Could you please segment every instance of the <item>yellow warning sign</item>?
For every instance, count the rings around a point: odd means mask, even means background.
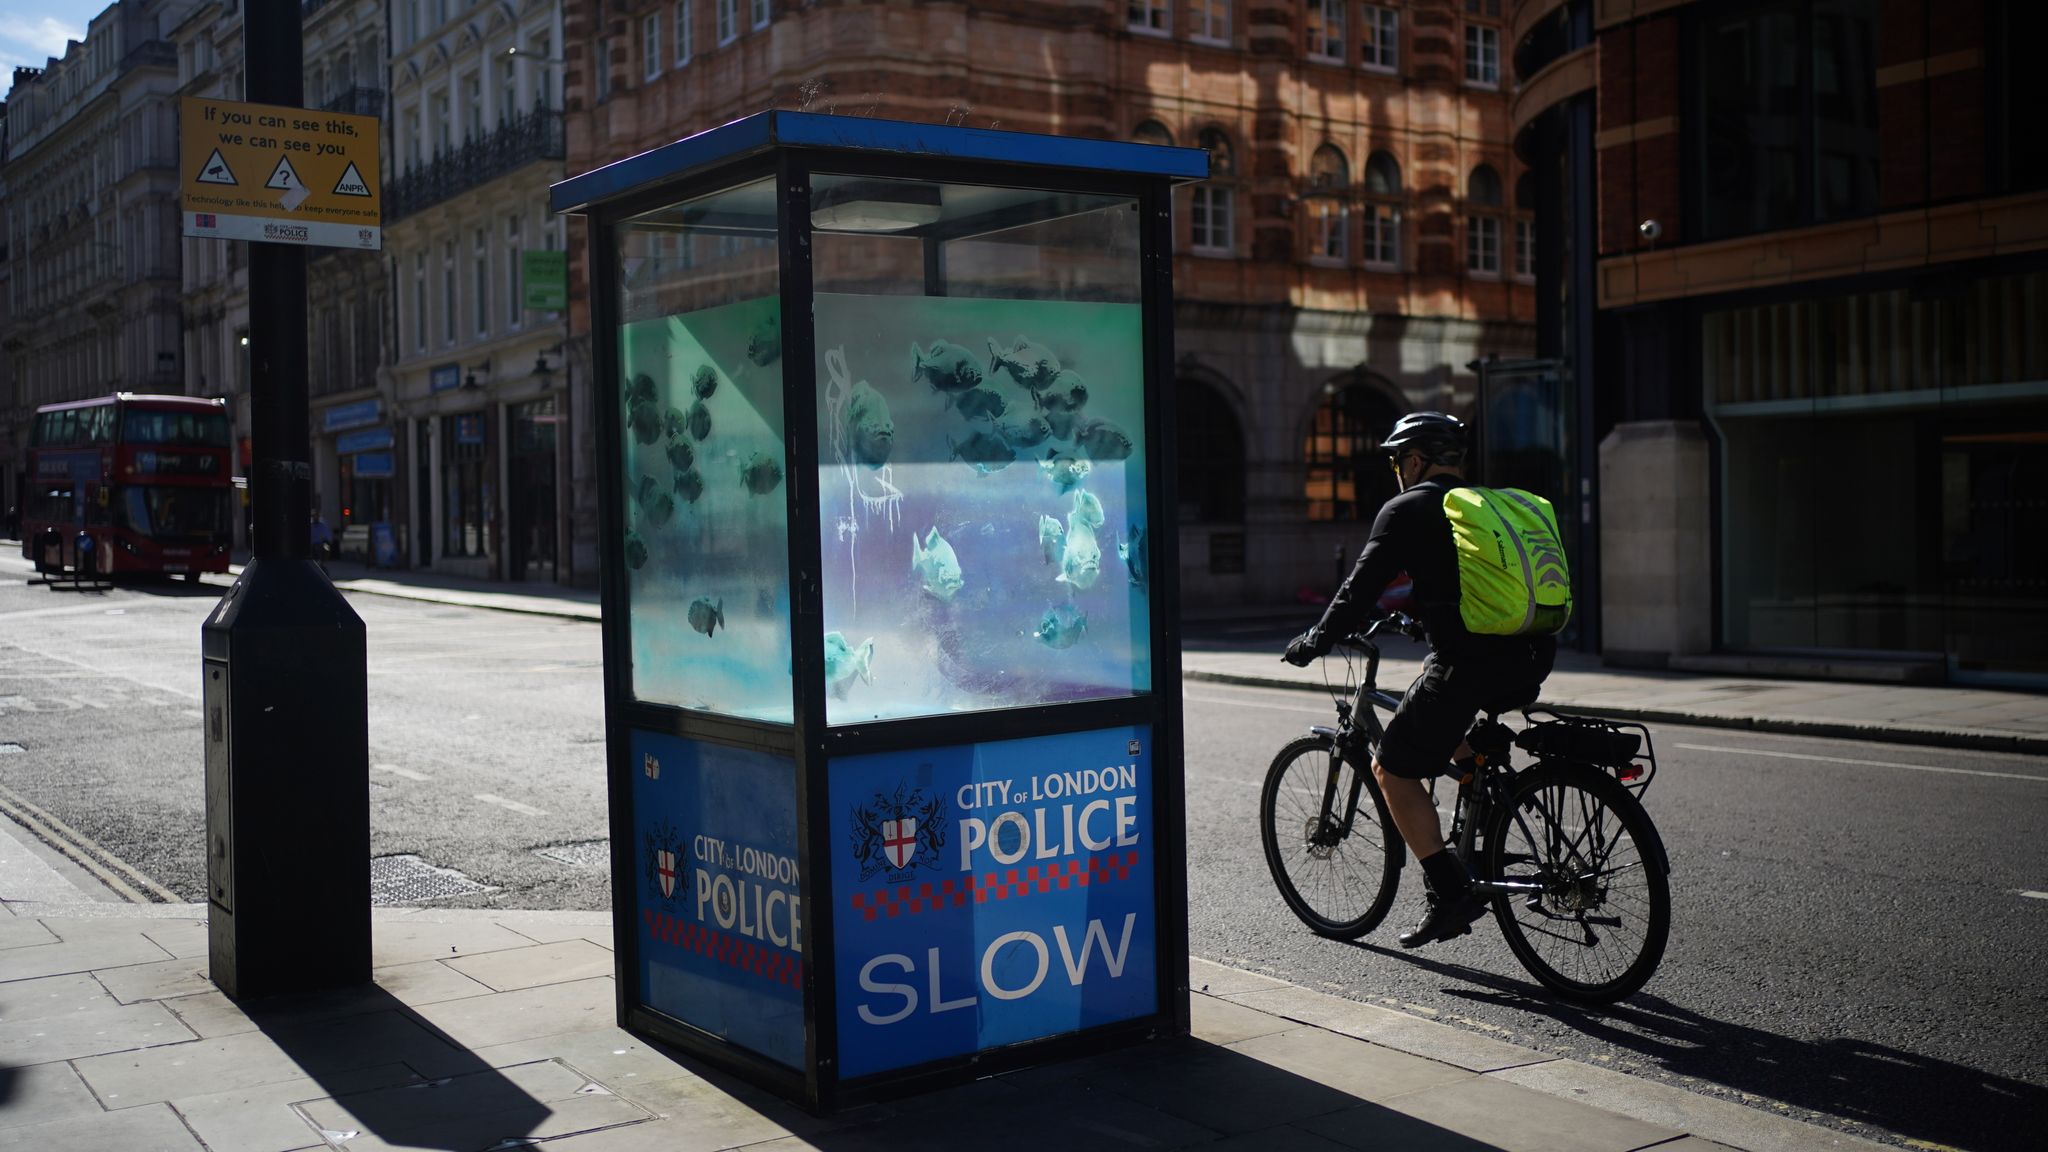
[[[180,100],[183,235],[376,250],[382,247],[378,176],[379,122],[375,117],[191,97]]]

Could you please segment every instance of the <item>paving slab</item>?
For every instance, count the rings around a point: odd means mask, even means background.
[[[1228,1049],[1367,1102],[1383,1103],[1408,1093],[1471,1078],[1476,1074],[1449,1064],[1372,1045],[1312,1026],[1232,1044]]]
[[[167,952],[131,926],[137,922],[121,922],[126,931],[53,943],[12,948],[0,952],[0,983],[68,973],[80,973],[132,964],[151,963],[171,958]]]
[[[533,946],[533,941],[507,928],[485,921],[451,922],[397,920],[377,923],[373,931],[372,965],[378,968],[429,960],[443,960],[481,953]]]
[[[153,1003],[95,1008],[27,1022],[0,1030],[0,1067],[17,1067],[193,1041],[195,1035],[161,1005]]]
[[[557,942],[444,961],[447,967],[489,987],[492,991],[507,991],[613,975],[615,958],[611,952],[579,937]]]
[[[0,950],[59,943],[59,938],[38,920],[11,917],[0,921]]]
[[[1345,1092],[1238,1051],[1236,1047],[1209,1044],[1199,1040],[1173,1040],[1092,1060],[1092,1067],[1062,1076],[1060,1065],[1045,1069],[1043,1077],[1005,1077],[1029,1090],[1030,1100],[1075,1085],[1108,1092],[1219,1134],[1239,1134],[1340,1110],[1358,1102]],[[1267,1036],[1245,1040],[1248,1044],[1279,1040],[1282,1036]],[[1345,1041],[1363,1057],[1367,1046]]]
[[[1293,987],[1285,981],[1257,973],[1231,967],[1198,957],[1189,959],[1190,985],[1195,991],[1208,993],[1213,996],[1228,996],[1241,992],[1280,987]]]
[[[162,1104],[124,1111],[72,1117],[30,1126],[0,1130],[0,1152],[185,1152],[206,1152],[200,1143],[167,1105]]]
[[[1458,1066],[1474,1072],[1486,1072],[1556,1059],[1545,1052],[1479,1035],[1377,1005],[1367,1004],[1290,985],[1242,993],[1229,998],[1239,1005],[1364,1040],[1386,1047]]]
[[[0,1129],[24,1127],[72,1117],[99,1114],[102,1110],[99,1103],[68,1062],[56,1061],[26,1067],[0,1068],[0,1081],[5,1083],[5,1106],[0,1108]]]
[[[266,1022],[311,1023],[391,1009],[393,1000],[409,1006],[491,994],[489,988],[436,961],[423,961],[372,970],[373,985],[259,1000],[239,1006],[217,991],[187,995],[163,1001],[200,1037],[215,1037],[258,1031]]]
[[[1629,1152],[1676,1138],[1686,1133],[1571,1100],[1538,1092],[1504,1081],[1481,1077],[1404,1095],[1389,1103],[1389,1107],[1447,1131],[1457,1133],[1491,1146],[1523,1152]]]
[[[143,929],[143,934],[176,958],[206,958],[209,953],[208,925],[202,920],[151,924]]]
[[[250,1032],[127,1053],[94,1057],[76,1062],[80,1074],[109,1108],[124,1108],[191,1095],[196,1086],[222,1091],[403,1062],[425,1076],[448,1075],[474,1067],[474,1061],[394,1010],[278,1029],[272,1035]]]
[[[1293,1022],[1279,1015],[1257,1010],[1211,995],[1196,993],[1190,997],[1191,1031],[1196,1038],[1212,1044],[1222,1045],[1288,1030],[1294,1026]]]
[[[1843,1133],[1718,1099],[1581,1063],[1563,1060],[1511,1069],[1491,1074],[1498,1079],[1752,1152],[1875,1152],[1884,1146]]]
[[[174,959],[102,970],[97,975],[107,991],[123,1004],[170,999],[214,991],[214,986],[208,975],[208,961],[203,957]]]
[[[614,982],[608,977],[503,992],[488,997],[457,1000],[419,1006],[413,1010],[456,1043],[473,1049],[559,1033],[585,1031],[612,1021],[615,1010]]]
[[[0,1025],[8,1025],[94,1009],[115,1007],[119,1004],[90,972],[17,981],[0,985]]]
[[[212,1152],[282,1152],[325,1143],[311,1123],[293,1106],[297,1103],[380,1086],[422,1081],[421,1077],[400,1063],[329,1074],[321,1080],[303,1077],[239,1089],[173,1099],[171,1105]]]
[[[389,1087],[305,1102],[297,1108],[329,1142],[356,1152],[377,1152],[399,1148],[488,1149],[521,1140],[538,1141],[651,1120],[650,1113],[560,1062],[545,1060],[499,1069],[491,1069],[441,1080]]]

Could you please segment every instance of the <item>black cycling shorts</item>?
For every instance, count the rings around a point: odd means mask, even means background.
[[[1550,669],[1555,650],[1554,644],[1543,640],[1492,653],[1463,655],[1454,665],[1432,651],[1387,726],[1375,757],[1388,772],[1409,779],[1423,780],[1449,770],[1451,758],[1482,708],[1510,709],[1532,703]]]

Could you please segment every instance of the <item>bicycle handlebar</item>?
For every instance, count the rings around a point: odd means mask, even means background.
[[[1414,641],[1423,642],[1426,634],[1422,625],[1407,614],[1391,613],[1376,620],[1363,632],[1355,632],[1342,638],[1339,642],[1356,647],[1370,646],[1373,637],[1383,630],[1394,631]]]

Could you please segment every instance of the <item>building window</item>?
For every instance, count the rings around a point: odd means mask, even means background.
[[[1345,199],[1348,192],[1348,166],[1342,152],[1333,145],[1325,144],[1317,150],[1311,161],[1308,202],[1311,231],[1311,258],[1321,262],[1342,263],[1348,261],[1348,206]]]
[[[692,56],[692,0],[677,0],[673,14],[675,39],[674,52],[674,66],[679,68],[689,63]]]
[[[1465,32],[1465,78],[1468,83],[1489,88],[1499,86],[1499,30],[1490,26],[1467,24]]]
[[[660,12],[656,11],[647,15],[643,21],[643,80],[650,82],[658,78],[662,69],[661,60],[661,43]]]
[[[1171,146],[1173,141],[1169,130],[1157,120],[1148,119],[1139,124],[1132,134],[1132,142],[1161,146]]]
[[[1397,413],[1382,391],[1360,379],[1368,374],[1359,369],[1348,382],[1336,379],[1325,384],[1304,448],[1307,518],[1312,521],[1373,521],[1381,505],[1399,490],[1386,453],[1377,446],[1391,430]]]
[[[1226,182],[1234,176],[1234,165],[1227,137],[1219,129],[1212,128],[1201,131],[1199,145],[1209,152],[1212,183],[1198,184],[1191,192],[1191,245],[1195,252],[1210,255],[1231,255],[1233,248],[1232,194]]]
[[[738,30],[737,0],[715,0],[716,10],[716,35],[718,45],[723,46],[730,43],[737,38]]]
[[[483,88],[480,74],[473,72],[465,77],[463,87],[466,100],[466,142],[474,142],[480,140],[484,133]]]
[[[1160,35],[1171,35],[1171,26],[1170,0],[1131,0],[1127,5],[1127,23],[1131,30]]]
[[[428,313],[426,257],[425,251],[415,253],[412,301],[416,353],[425,353],[427,346]]]
[[[473,284],[474,300],[473,307],[476,336],[482,337],[488,334],[488,275],[487,230],[479,227],[474,233],[473,256]]]
[[[1182,523],[1232,523],[1244,520],[1245,475],[1243,430],[1231,405],[1217,388],[1198,378],[1182,378],[1176,380],[1177,400],[1176,409],[1179,492],[1178,520]]]
[[[472,412],[441,417],[444,535],[441,554],[452,557],[485,555],[485,526],[487,509],[484,504],[487,420],[484,412]]]
[[[1393,71],[1398,69],[1398,11],[1393,8],[1369,4],[1362,7],[1361,48],[1360,64],[1366,68]]]
[[[752,27],[757,30],[768,26],[772,17],[772,5],[771,0],[751,0],[751,13]]]
[[[1229,0],[1192,0],[1190,16],[1190,37],[1195,40],[1220,44],[1229,44],[1232,38],[1231,5]]]
[[[499,89],[498,123],[502,126],[516,113],[518,107],[515,63],[509,58],[502,61],[500,68]]]
[[[517,213],[507,216],[506,271],[506,320],[508,327],[517,328],[522,319],[522,305],[520,280],[521,268],[521,218]]]
[[[1365,192],[1368,199],[1362,214],[1363,259],[1367,264],[1391,267],[1399,264],[1402,187],[1399,164],[1384,150],[1371,153],[1366,166]]]
[[[431,98],[432,117],[434,124],[434,153],[437,157],[452,151],[451,114],[449,95],[445,90],[434,94]]]
[[[1490,165],[1482,164],[1473,169],[1469,177],[1467,190],[1466,265],[1468,272],[1479,275],[1498,275],[1501,269],[1501,221],[1495,213],[1502,207],[1502,190],[1498,175]]]
[[[1346,44],[1345,9],[1350,0],[1308,0],[1306,11],[1307,53],[1317,59],[1341,61],[1347,57]]]
[[[600,102],[607,100],[612,92],[612,60],[611,43],[608,37],[600,37],[597,44],[595,67],[596,99]]]
[[[1465,0],[1465,9],[1468,14],[1498,19],[1501,14],[1501,7],[1500,0]]]
[[[455,240],[451,239],[444,240],[443,249],[444,256],[441,312],[444,344],[453,345],[456,338],[456,325],[455,321],[456,299]]]
[[[1514,222],[1514,273],[1518,278],[1527,279],[1533,278],[1533,235],[1530,221],[1525,218],[1517,218]]]

